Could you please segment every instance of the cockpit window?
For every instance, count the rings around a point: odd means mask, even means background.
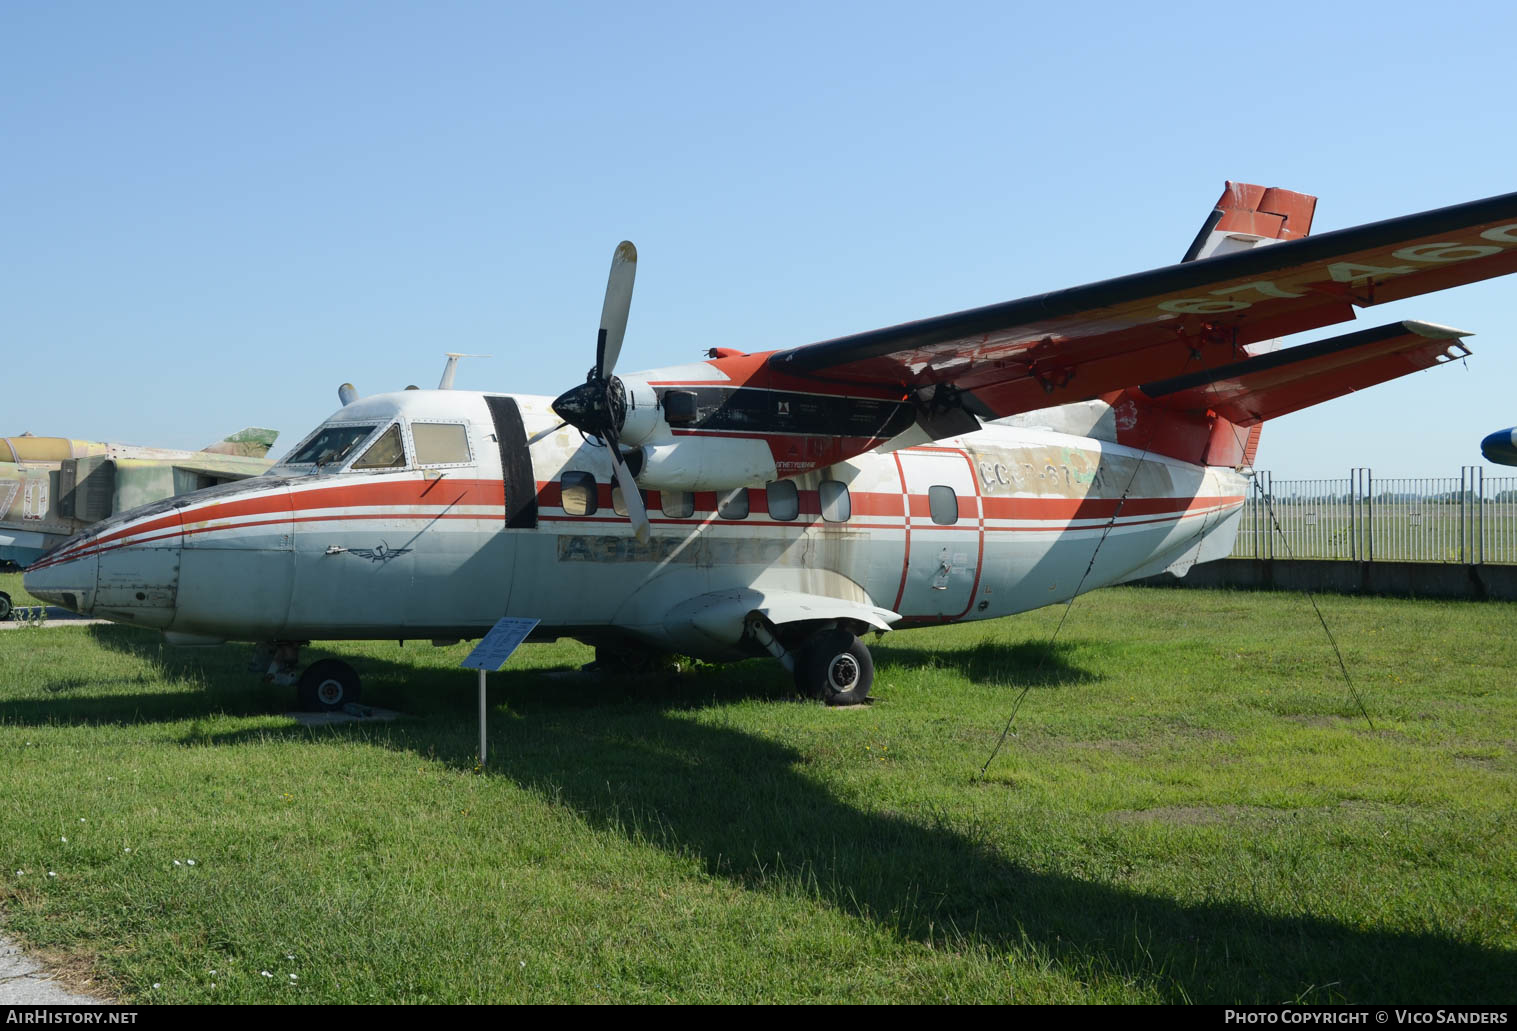
[[[382,434],[352,466],[353,470],[372,469],[401,468],[405,466],[405,453],[399,424],[395,424]]]
[[[295,453],[285,459],[282,464],[291,465],[312,464],[318,466],[338,465],[345,460],[355,447],[370,435],[376,427],[373,423],[365,425],[342,423],[327,426],[319,431]]]
[[[470,456],[466,428],[460,424],[412,422],[411,427],[418,466],[429,466],[470,463]]]

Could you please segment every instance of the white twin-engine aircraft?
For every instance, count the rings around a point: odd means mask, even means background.
[[[260,642],[269,680],[295,684],[306,706],[333,709],[358,698],[358,674],[332,659],[298,670],[300,646],[319,639],[455,639],[480,637],[504,614],[540,618],[539,637],[570,636],[598,645],[603,657],[671,650],[717,661],[770,654],[791,670],[801,691],[832,703],[858,702],[870,692],[873,663],[859,633],[999,617],[1065,600],[1080,592],[1229,554],[1263,421],[1469,353],[1456,330],[1410,321],[1276,350],[1276,338],[1353,319],[1357,308],[1517,271],[1517,193],[1309,237],[1314,197],[1231,182],[1180,265],[801,347],[753,355],[718,347],[704,362],[617,377],[637,255],[629,242],[615,250],[594,367],[585,383],[556,398],[446,390],[405,390],[346,402],[266,475],[128,511],[73,537],[29,568],[28,592],[81,613],[165,631],[170,643]]]

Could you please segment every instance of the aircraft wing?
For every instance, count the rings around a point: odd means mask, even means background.
[[[1213,411],[1237,426],[1248,427],[1404,375],[1468,355],[1461,339],[1469,333],[1423,322],[1406,321],[1281,350],[1210,370],[1143,384],[1140,393],[1161,407],[1186,411]]]
[[[940,412],[961,409],[985,419],[1095,398],[1123,388],[1228,365],[1245,358],[1244,345],[1351,320],[1358,308],[1517,272],[1517,192],[1488,199],[1278,243],[774,353],[768,360],[770,371],[806,380],[898,386]]]

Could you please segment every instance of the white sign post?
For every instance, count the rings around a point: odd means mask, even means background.
[[[479,725],[480,740],[479,749],[479,763],[482,768],[486,761],[486,673],[490,670],[499,670],[516,649],[539,623],[539,619],[506,617],[499,620],[461,663],[463,667],[476,669],[478,673]]]

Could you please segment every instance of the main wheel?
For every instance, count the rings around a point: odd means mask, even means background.
[[[6,592],[0,591],[0,620],[5,620],[10,618],[13,610],[12,601],[10,597]]]
[[[872,658],[865,644],[847,630],[833,629],[823,631],[807,641],[796,656],[795,679],[802,694],[824,701],[827,705],[848,705],[862,703],[869,696],[874,674]]]
[[[338,711],[346,704],[357,702],[361,695],[361,683],[357,672],[347,663],[332,658],[315,662],[302,673],[297,686],[297,698],[304,711]]]

